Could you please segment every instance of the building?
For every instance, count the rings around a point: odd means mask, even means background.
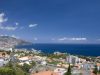
[[[0,58],[0,66],[1,68],[4,64],[4,59]]]
[[[80,63],[80,58],[79,58],[76,56],[70,55],[66,57],[66,61],[71,64],[76,64]]]

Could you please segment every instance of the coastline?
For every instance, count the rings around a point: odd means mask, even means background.
[[[25,48],[25,49],[29,50],[33,49],[40,50],[44,53],[50,53],[48,54],[53,53],[58,51],[59,52],[66,53],[66,52],[71,54],[76,55],[91,56],[100,56],[100,44],[33,44],[31,45],[25,45],[21,46],[23,45],[17,46],[16,47],[16,48],[21,49],[21,48]]]

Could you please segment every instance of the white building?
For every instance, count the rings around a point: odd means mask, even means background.
[[[80,63],[80,58],[79,58],[76,56],[70,55],[66,57],[66,61],[71,64],[76,64]]]
[[[0,67],[4,65],[4,59],[1,59],[0,57]]]

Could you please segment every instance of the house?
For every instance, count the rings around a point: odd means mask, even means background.
[[[4,64],[4,59],[0,58],[0,66],[1,68]]]
[[[76,64],[80,63],[80,58],[79,58],[76,56],[70,55],[66,57],[66,61],[71,64]]]
[[[19,65],[23,65],[25,63],[30,65],[30,63],[32,60],[31,61],[32,58],[28,56],[26,56],[24,57],[18,58],[19,62],[20,62]]]

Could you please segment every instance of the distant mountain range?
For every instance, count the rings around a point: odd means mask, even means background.
[[[8,36],[0,36],[0,47],[13,47],[18,45],[22,45],[33,44],[30,42],[28,42],[24,40],[19,39],[14,37]]]

